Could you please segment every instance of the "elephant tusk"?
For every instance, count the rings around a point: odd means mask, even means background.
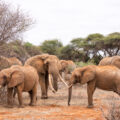
[[[59,77],[62,82],[67,86],[68,89],[70,87],[68,85],[60,75],[59,73]]]
[[[68,89],[72,87],[73,85],[72,83],[68,88]]]
[[[51,79],[52,81],[51,74],[49,74],[49,81],[50,87],[53,93],[57,92],[56,91],[53,87],[52,83]]]

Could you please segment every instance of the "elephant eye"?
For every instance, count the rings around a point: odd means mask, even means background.
[[[7,79],[7,77],[5,76],[3,76],[3,79]]]

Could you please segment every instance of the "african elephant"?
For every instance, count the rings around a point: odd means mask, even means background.
[[[22,62],[18,59],[16,57],[12,57],[8,58],[3,56],[0,56],[0,70],[2,70],[6,68],[8,68],[13,65],[22,65]],[[14,92],[13,96],[15,97],[16,93],[16,91],[14,87]]]
[[[41,99],[47,99],[48,97],[47,93],[48,89],[48,84],[49,84],[53,92],[56,92],[58,88],[57,84],[57,80],[58,78],[66,84],[64,85],[67,85],[60,75],[59,72],[61,70],[61,66],[60,61],[55,55],[43,54],[41,55],[37,55],[30,58],[26,60],[25,65],[30,65],[34,67],[37,71],[39,76],[39,81],[41,88]]]
[[[120,68],[120,56],[115,56],[111,57],[106,57],[102,59],[99,63],[99,65],[103,65],[101,66],[108,65],[113,65],[119,68]]]
[[[7,68],[13,65],[22,65],[22,62],[18,59],[15,57],[5,58],[7,57],[0,56],[0,70],[5,69],[3,68]]]
[[[81,68],[76,68],[72,73],[72,74],[69,85],[70,85],[68,93],[68,105],[70,105],[71,96],[72,90],[72,85],[78,83],[83,84],[87,83],[87,87],[88,101],[88,107],[93,107],[93,94],[96,88],[98,88],[109,91],[112,91],[118,94],[119,96],[120,94],[120,72],[119,68],[118,68],[115,66],[102,66],[88,65],[90,66],[86,66]]]
[[[15,87],[17,91],[19,103],[20,108],[21,107],[23,107],[22,92],[28,92],[30,96],[31,102],[30,100],[30,105],[32,106],[36,104],[37,87],[38,83],[39,77],[35,68],[31,66],[27,65],[23,66],[18,65],[14,65],[9,68],[3,69],[0,73],[0,85],[3,86],[7,86],[7,89],[8,93],[7,98],[8,106],[12,107],[13,92],[13,88]]]
[[[68,74],[69,76],[76,67],[75,63],[71,60],[60,60],[61,65],[62,67],[61,71],[62,73],[62,77],[67,80],[68,80],[69,77]]]

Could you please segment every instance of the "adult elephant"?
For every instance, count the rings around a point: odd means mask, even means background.
[[[71,96],[72,90],[72,85],[78,83],[83,84],[87,83],[87,87],[88,101],[88,107],[93,107],[93,94],[96,88],[98,88],[109,91],[112,91],[118,94],[119,96],[120,94],[120,69],[115,66],[110,66],[112,65],[106,66],[102,66],[88,65],[90,66],[86,66],[81,68],[76,68],[72,73],[71,79],[70,80],[70,84],[68,98],[68,105],[70,105]]]
[[[34,67],[37,71],[39,76],[39,81],[41,88],[41,99],[47,99],[48,97],[47,93],[48,89],[48,85],[49,83],[51,87],[53,92],[56,92],[58,90],[57,79],[60,79],[61,80],[67,85],[60,75],[59,72],[61,70],[61,66],[60,61],[55,55],[43,54],[41,55],[37,55],[30,58],[26,60],[25,65],[30,65]]]
[[[5,86],[7,86],[7,92],[8,90],[7,98],[8,106],[12,107],[12,101],[13,93],[12,95],[13,91],[14,87],[15,87],[17,91],[16,91],[18,95],[18,98],[20,107],[23,107],[22,92],[28,92],[30,95],[30,104],[28,105],[34,106],[32,105],[36,105],[37,92],[37,88],[39,77],[37,72],[35,68],[31,66],[27,65],[23,66],[18,65],[14,65],[9,68],[4,69],[0,71],[0,85]]]
[[[0,56],[0,70],[7,68],[13,65],[22,65],[22,62],[18,59],[16,57],[12,57],[8,58],[3,56]]]
[[[67,80],[69,76],[69,74],[73,73],[72,72],[76,67],[75,63],[71,60],[60,60],[61,66],[62,66],[61,73],[63,78]]]
[[[114,56],[112,57],[106,57],[102,59],[99,63],[99,65],[103,66],[106,65],[113,65],[119,68],[120,68],[120,56]]]

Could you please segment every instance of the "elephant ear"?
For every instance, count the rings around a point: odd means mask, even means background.
[[[42,54],[41,56],[40,54],[40,59],[44,60],[48,58],[50,56],[47,54]]]
[[[10,78],[10,79],[8,83],[8,88],[14,87],[22,83],[23,81],[24,83],[24,76],[23,72],[18,70],[15,70],[11,73]]]
[[[92,69],[85,69],[82,74],[81,84],[84,84],[94,79],[95,77],[95,71],[92,67]]]

